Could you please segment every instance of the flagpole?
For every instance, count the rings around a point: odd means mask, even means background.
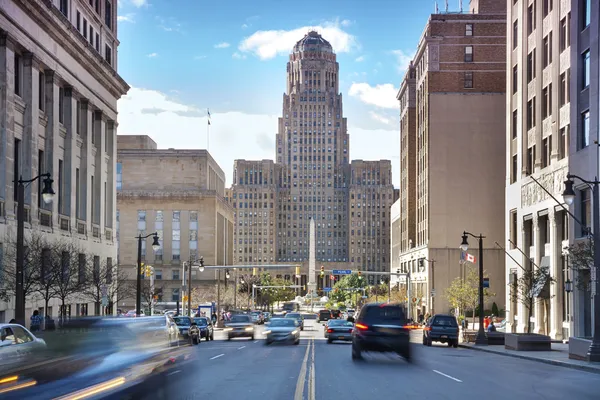
[[[209,151],[209,141],[210,135],[211,115],[209,109],[207,109],[207,151]]]

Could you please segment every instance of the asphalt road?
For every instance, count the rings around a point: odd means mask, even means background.
[[[147,398],[190,399],[216,398],[220,400],[239,399],[280,399],[284,400],[345,399],[417,398],[428,399],[566,399],[597,399],[600,386],[600,375],[524,360],[464,349],[453,349],[442,345],[422,346],[418,331],[414,338],[414,362],[410,364],[395,356],[381,354],[367,355],[364,362],[352,362],[349,343],[329,344],[324,340],[322,327],[314,321],[307,321],[300,345],[277,345],[265,346],[262,338],[257,340],[237,339],[225,341],[222,332],[217,333],[216,341],[203,342],[191,350],[198,352],[199,360],[193,368],[174,373],[160,389],[147,394]]]

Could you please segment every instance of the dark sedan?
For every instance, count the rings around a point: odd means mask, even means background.
[[[430,347],[434,341],[449,344],[447,346],[458,347],[458,343],[459,329],[457,321],[455,317],[451,315],[437,314],[430,318],[423,329],[423,344]]]
[[[328,323],[327,328],[325,332],[325,336],[328,340],[328,344],[338,340],[341,341],[351,341],[354,324],[351,322],[344,320],[329,320]]]
[[[410,331],[405,328],[406,320],[404,309],[402,305],[396,304],[391,304],[369,303],[362,307],[356,321],[352,335],[352,360],[358,360],[362,359],[362,352],[393,352],[403,357],[408,361],[410,360]]]
[[[207,340],[214,340],[214,328],[212,322],[206,317],[195,317],[194,320],[200,331],[200,335],[199,336],[201,340],[203,338]]]

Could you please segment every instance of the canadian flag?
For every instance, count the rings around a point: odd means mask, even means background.
[[[475,263],[476,259],[476,257],[474,255],[470,254],[467,253],[466,256],[466,261],[473,263]]]

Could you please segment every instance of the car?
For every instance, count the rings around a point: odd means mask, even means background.
[[[189,331],[192,324],[192,320],[190,317],[186,316],[175,316],[177,317],[173,317],[173,319],[179,330],[180,337],[184,339],[189,339]]]
[[[330,310],[320,310],[318,314],[318,321],[316,322],[324,322],[330,320],[328,319],[332,319],[332,315]]]
[[[236,314],[231,317],[231,320],[226,323],[224,331],[227,333],[227,340],[237,337],[247,337],[253,340],[255,339],[255,327],[250,315],[242,314]]]
[[[205,338],[208,342],[208,340],[214,340],[214,327],[211,320],[206,317],[194,317],[194,322],[196,323],[199,330],[199,339]]]
[[[458,347],[459,327],[456,319],[454,316],[445,314],[436,314],[428,320],[423,330],[423,345],[427,346],[431,346],[433,341],[437,342],[446,343],[450,346],[456,348]]]
[[[354,323],[344,320],[330,320],[324,334],[327,339],[328,339],[328,343],[332,343],[334,340],[347,341],[352,341],[352,334],[354,327]]]
[[[297,346],[300,342],[300,328],[298,320],[290,318],[276,318],[269,322],[267,330],[263,331],[266,337],[265,345],[269,345],[275,342],[292,342]]]
[[[263,311],[251,311],[250,315],[252,319],[252,321],[256,324],[264,324],[264,316],[262,312]]]
[[[188,330],[188,336],[190,340],[192,345],[198,345],[200,341],[201,337],[201,333],[200,329],[195,321],[192,321],[190,326]]]
[[[410,330],[405,328],[406,320],[406,316],[404,308],[401,304],[389,303],[368,303],[362,307],[356,319],[352,335],[352,360],[356,361],[362,359],[362,352],[393,352],[403,357],[405,360],[410,361],[411,357],[410,344]]]
[[[302,315],[303,314],[293,312],[291,313],[286,314],[285,318],[292,319],[298,321],[300,328],[301,331],[305,330],[304,329],[304,319]]]
[[[36,337],[33,333],[23,326],[18,324],[3,324],[0,324],[0,360],[2,360],[2,368],[7,370],[11,367],[22,365],[31,361],[38,353],[46,348],[46,342],[42,339]]]

